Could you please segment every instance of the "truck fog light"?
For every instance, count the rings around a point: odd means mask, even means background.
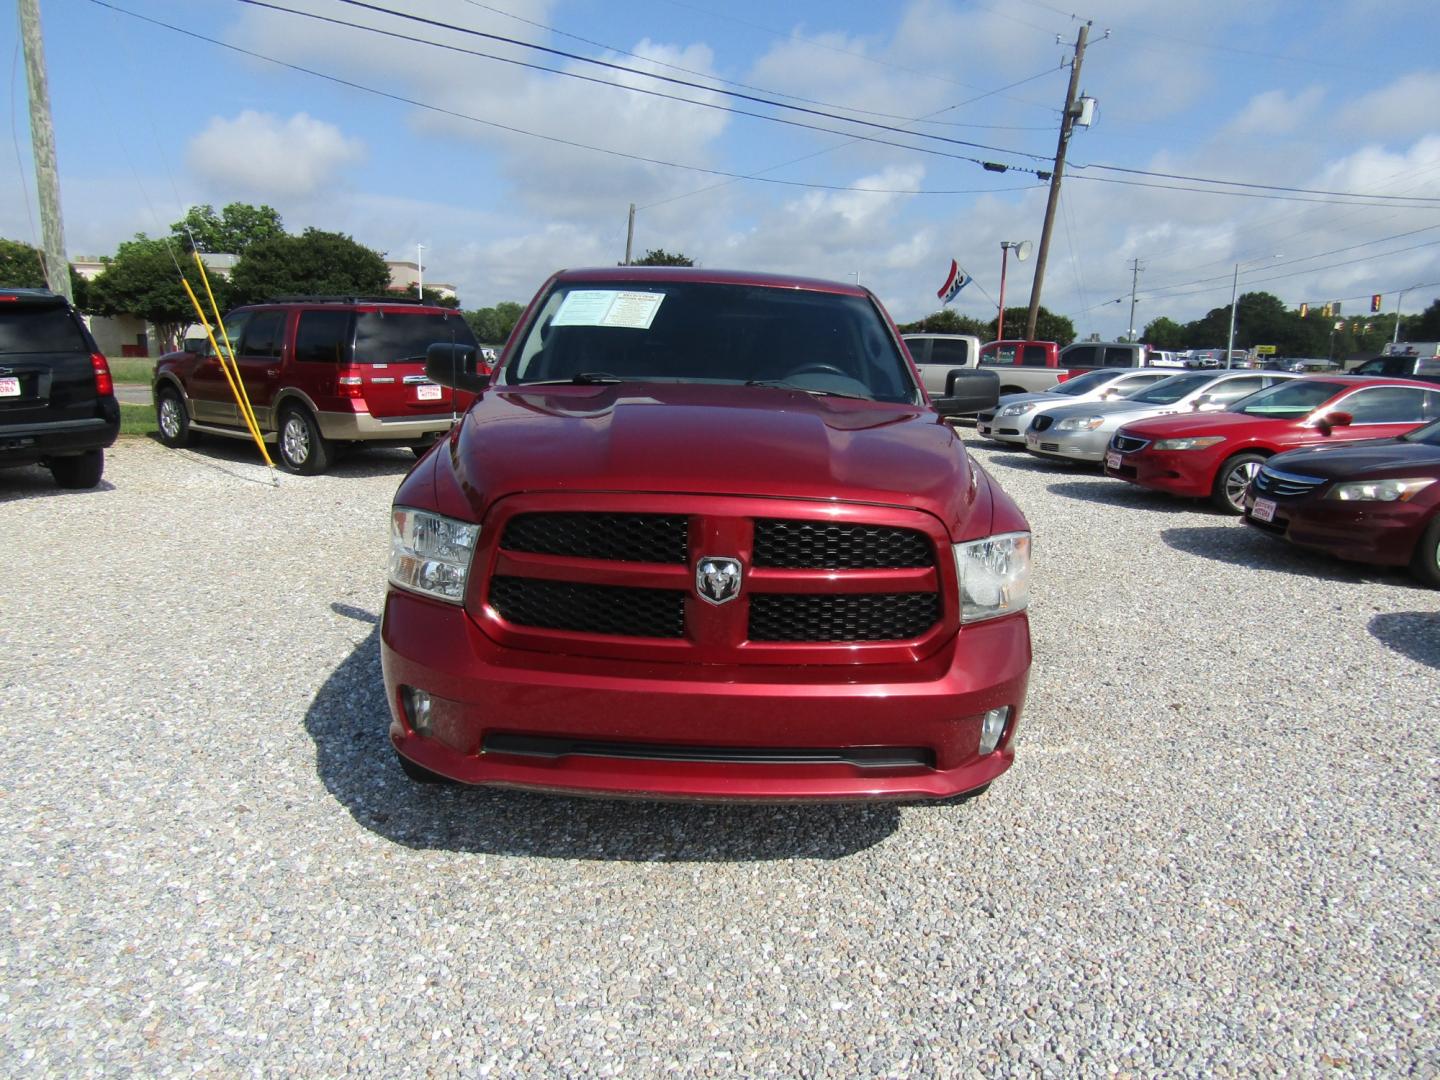
[[[1012,711],[1009,705],[988,710],[983,716],[979,747],[979,754],[983,756],[992,753],[996,748],[1007,726]]]
[[[431,727],[431,697],[428,692],[407,686],[402,689],[402,697],[406,713],[406,718],[410,726],[419,735],[429,735]]]

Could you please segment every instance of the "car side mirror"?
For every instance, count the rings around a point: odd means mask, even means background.
[[[482,361],[475,347],[448,343],[435,343],[428,347],[426,357],[426,376],[433,382],[459,390],[475,393],[482,392],[491,382],[492,368]]]
[[[1216,401],[1211,395],[1203,395],[1195,401],[1192,407],[1195,411],[1218,411],[1223,408],[1223,403]]]
[[[1354,420],[1352,413],[1341,411],[1336,411],[1317,418],[1316,427],[1323,434],[1328,436],[1334,427],[1342,427],[1351,425]]]

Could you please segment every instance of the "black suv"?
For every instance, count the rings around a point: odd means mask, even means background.
[[[0,468],[42,463],[50,469],[59,487],[88,489],[97,485],[103,473],[104,449],[113,444],[119,432],[120,414],[109,367],[83,322],[64,297],[39,289],[0,288]]]

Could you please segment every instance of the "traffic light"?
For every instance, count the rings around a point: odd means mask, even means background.
[[[1382,294],[1372,294],[1370,307],[1371,313],[1379,313],[1382,308]]]
[[[1322,313],[1324,317],[1329,318],[1334,314],[1333,306],[1330,302],[1323,305]]]
[[[1301,303],[1299,306],[1299,317],[1306,318],[1308,314],[1309,307],[1308,303]]]

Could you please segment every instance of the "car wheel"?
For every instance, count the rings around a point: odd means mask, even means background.
[[[1243,498],[1259,468],[1265,459],[1265,455],[1254,453],[1242,453],[1233,456],[1225,461],[1218,471],[1212,489],[1212,502],[1220,510],[1234,514],[1243,513]]]
[[[432,784],[449,785],[455,782],[414,762],[397,752],[396,758],[402,770],[410,780],[423,784]]]
[[[1422,533],[1412,557],[1410,567],[1413,574],[1419,581],[1432,587],[1440,588],[1440,514],[1436,514]]]
[[[333,452],[331,445],[322,436],[315,421],[305,409],[292,406],[283,411],[280,419],[278,445],[282,464],[289,470],[297,474],[312,475],[324,472],[329,466]]]
[[[411,451],[416,458],[422,458],[430,449],[435,443],[429,443],[415,444],[410,447]]]
[[[103,450],[95,449],[78,455],[50,458],[47,463],[58,486],[69,489],[88,489],[97,486],[103,474],[104,460]]]
[[[164,445],[175,448],[185,447],[191,442],[190,421],[183,402],[177,391],[168,387],[157,390],[155,402],[157,425],[161,441]]]

